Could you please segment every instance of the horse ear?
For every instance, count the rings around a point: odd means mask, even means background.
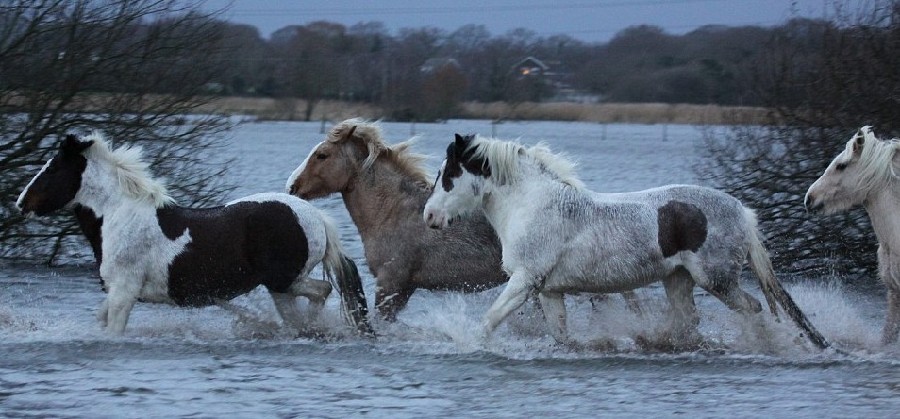
[[[88,148],[93,144],[93,141],[80,141],[76,135],[72,134],[67,134],[63,141],[60,144],[60,150],[64,152],[75,154],[79,154]]]
[[[349,129],[344,135],[342,139],[343,140],[347,140],[351,138],[352,138],[353,135],[358,126],[354,125],[349,128]]]
[[[860,154],[867,137],[872,135],[870,126],[864,126],[859,129],[852,147],[853,153],[857,155]]]
[[[455,137],[454,142],[450,145],[452,146],[447,148],[449,153],[452,148],[454,154],[458,156],[462,155],[467,146],[467,142],[465,138],[458,133],[454,133]]]

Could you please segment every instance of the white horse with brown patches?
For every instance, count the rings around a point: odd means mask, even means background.
[[[810,187],[805,197],[805,205],[810,212],[835,213],[847,210],[855,206],[862,205],[868,214],[879,244],[878,253],[879,273],[887,288],[887,314],[881,341],[886,344],[896,342],[900,329],[900,215],[900,140],[896,139],[886,141],[877,139],[870,127],[864,126],[848,140],[844,149],[829,165],[821,176]]]
[[[506,287],[484,317],[483,332],[488,336],[508,314],[521,305],[530,293],[537,290],[552,335],[560,342],[568,342],[564,294],[576,292],[618,292],[638,288],[662,279],[670,303],[676,336],[695,333],[699,321],[691,291],[696,284],[733,309],[748,315],[762,310],[759,302],[739,288],[739,276],[747,255],[773,313],[777,314],[776,300],[816,346],[824,349],[829,344],[810,323],[776,279],[767,253],[761,242],[754,213],[730,195],[705,187],[677,185],[630,193],[600,194],[588,191],[574,175],[572,163],[541,146],[528,148],[517,143],[458,135],[449,145],[433,192],[426,204],[423,216],[429,227],[444,228],[461,215],[482,210],[501,240],[503,266],[511,275]]]
[[[362,333],[372,334],[366,318],[366,302],[356,265],[343,253],[335,225],[307,201],[285,194],[257,194],[239,199],[221,207],[198,209],[175,206],[163,183],[151,177],[138,149],[125,147],[113,150],[99,134],[78,139],[75,135],[65,136],[57,152],[23,190],[16,204],[25,214],[48,215],[66,206],[77,205],[90,210],[87,234],[94,248],[100,247],[100,274],[104,289],[108,294],[98,313],[98,320],[111,332],[121,334],[125,330],[131,310],[137,301],[153,302],[193,307],[217,304],[229,309],[228,300],[262,285],[268,289],[280,314],[288,324],[298,325],[294,305],[296,296],[309,297],[312,307],[321,308],[333,287],[327,282],[308,278],[310,271],[321,262],[341,295],[344,317]]]

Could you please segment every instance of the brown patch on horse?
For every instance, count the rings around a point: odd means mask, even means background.
[[[286,204],[275,201],[260,202],[244,201],[221,207],[197,209],[193,208],[167,207],[157,209],[157,222],[164,235],[171,240],[175,240],[187,231],[191,239],[183,251],[172,260],[168,267],[168,295],[177,305],[199,307],[213,304],[218,300],[228,300],[248,292],[259,285],[263,285],[272,293],[286,293],[302,271],[309,257],[307,236],[292,209]]]
[[[706,217],[698,207],[688,203],[673,200],[658,208],[658,242],[664,257],[670,257],[681,251],[689,251],[696,252],[705,242],[708,232],[708,222]]]

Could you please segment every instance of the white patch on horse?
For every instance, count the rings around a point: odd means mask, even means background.
[[[314,154],[318,148],[324,142],[320,142],[313,147],[307,157],[303,161],[291,174],[287,180],[285,186],[285,192],[292,193],[291,189],[297,179],[305,169],[310,159]]]
[[[52,157],[46,162],[37,174],[31,180],[22,191],[18,197],[16,203],[17,208],[22,208],[24,204],[24,199],[27,193],[38,177],[45,172],[50,165],[53,161]]]

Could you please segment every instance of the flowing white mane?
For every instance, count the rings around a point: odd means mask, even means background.
[[[507,184],[516,181],[519,177],[519,159],[523,157],[529,158],[539,165],[542,169],[557,178],[560,182],[582,190],[585,186],[575,173],[576,164],[563,155],[554,153],[543,143],[530,147],[526,147],[514,141],[502,141],[476,136],[467,149],[474,150],[474,157],[484,159],[488,162],[492,176],[500,184]]]
[[[93,143],[84,153],[85,157],[90,160],[106,162],[114,168],[118,183],[124,193],[134,198],[148,201],[158,208],[174,203],[174,199],[168,195],[166,185],[162,182],[153,178],[148,169],[148,164],[142,160],[142,151],[141,147],[123,146],[113,150],[102,134],[94,132],[80,140],[85,141],[92,141]]]
[[[888,140],[878,140],[869,126],[864,126],[848,141],[846,151],[852,155],[854,145],[858,138],[863,138],[863,144],[858,163],[860,168],[858,179],[858,189],[868,191],[880,189],[887,187],[889,182],[900,177],[894,169],[892,163],[894,155],[900,147],[900,140],[896,139]]]

